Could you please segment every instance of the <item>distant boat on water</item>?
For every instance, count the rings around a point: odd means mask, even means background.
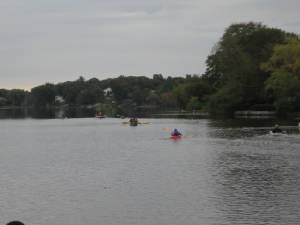
[[[102,115],[102,112],[98,112],[95,116],[95,118],[98,118],[101,119],[106,117]]]

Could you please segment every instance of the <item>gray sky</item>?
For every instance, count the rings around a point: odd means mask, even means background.
[[[161,73],[165,76],[183,76],[187,74],[202,74],[205,70],[205,61],[215,43],[219,40],[226,28],[232,23],[247,22],[261,22],[265,25],[278,28],[299,34],[299,0],[174,0],[0,0],[0,88],[23,88],[28,89],[46,82],[54,83],[77,79],[80,75],[88,79],[95,77],[100,80],[121,75],[147,76],[151,77],[155,73]]]

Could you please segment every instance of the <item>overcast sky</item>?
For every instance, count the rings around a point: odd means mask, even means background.
[[[88,79],[95,77],[100,80],[121,75],[147,76],[151,77],[155,73],[161,73],[165,76],[185,76],[185,74],[202,74],[205,70],[205,61],[215,43],[219,40],[225,30],[231,23],[250,22],[261,22],[265,25],[281,29],[299,34],[299,0],[133,0],[0,0],[0,88],[23,88],[28,89],[46,82],[54,83],[77,79],[80,75]]]

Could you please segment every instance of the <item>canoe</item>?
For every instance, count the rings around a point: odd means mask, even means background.
[[[128,125],[133,126],[137,126],[138,124],[138,122],[134,121],[128,123],[130,124]]]
[[[173,139],[178,139],[182,137],[180,136],[175,136],[171,135],[170,138]]]

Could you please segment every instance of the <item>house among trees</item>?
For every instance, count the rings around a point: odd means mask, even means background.
[[[104,95],[108,97],[112,96],[113,94],[112,90],[109,86],[109,88],[104,89]]]
[[[55,103],[57,103],[61,104],[65,102],[65,101],[62,96],[55,96]]]

